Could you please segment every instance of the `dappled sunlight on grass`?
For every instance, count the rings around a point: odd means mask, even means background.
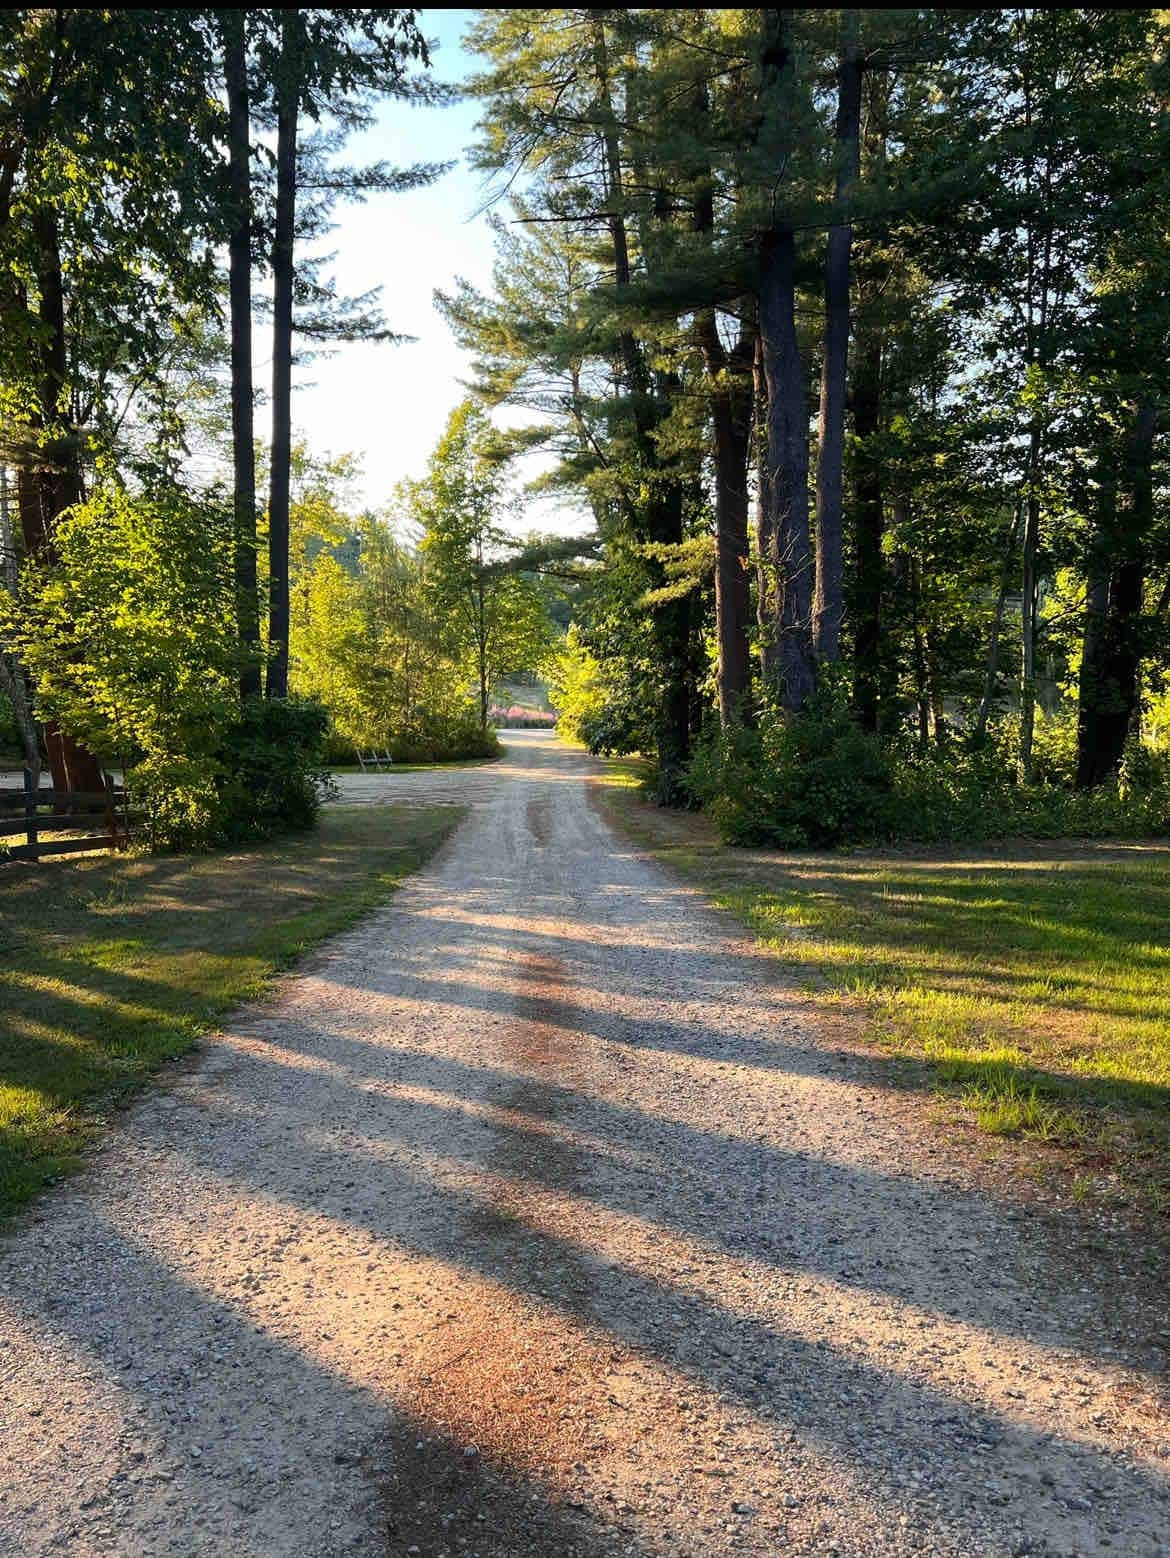
[[[352,922],[432,852],[462,813],[455,807],[328,809],[316,833],[260,848],[194,857],[85,856],[30,867],[8,866],[0,879],[0,1213],[16,1206],[70,1165],[89,1137],[95,1115],[136,1085],[160,1063],[183,1052],[232,1006],[259,993],[273,972],[315,942]]]
[[[983,1129],[1089,1149],[1146,1186],[1159,1204],[1170,1192],[1170,851],[1166,846],[1005,845],[1001,854],[866,852],[847,856],[724,849],[703,818],[668,816],[638,803],[619,785],[608,797],[616,818],[662,859],[745,922],[792,975],[821,1001],[860,1002],[871,1020],[869,1032],[895,1049],[933,1063],[938,1081],[962,1097]]]

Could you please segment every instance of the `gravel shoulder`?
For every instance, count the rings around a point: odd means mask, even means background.
[[[966,1186],[917,1110],[860,1057],[833,1047],[800,996],[726,919],[615,836],[590,798],[591,762],[537,732],[510,732],[505,762],[459,775],[402,774],[347,800],[464,799],[473,807],[461,830],[389,904],[326,948],[123,1117],[92,1166],[9,1229],[0,1254],[0,1553],[458,1558],[759,1554],[1153,1556],[1170,1553],[1170,1421],[1165,1390],[1170,1321],[1124,1281],[1123,1257],[993,1191]]]

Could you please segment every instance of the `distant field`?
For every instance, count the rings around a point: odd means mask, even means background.
[[[547,685],[542,683],[534,687],[518,683],[499,683],[494,691],[492,701],[504,707],[515,705],[547,712],[551,711]]]

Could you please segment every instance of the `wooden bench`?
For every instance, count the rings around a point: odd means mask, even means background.
[[[388,749],[383,754],[376,751],[364,752],[359,749],[357,753],[358,761],[363,772],[387,769],[394,765],[394,760]]]

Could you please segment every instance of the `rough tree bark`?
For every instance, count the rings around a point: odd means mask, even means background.
[[[1141,650],[1140,629],[1143,605],[1147,540],[1153,516],[1153,458],[1158,416],[1152,404],[1144,402],[1134,408],[1133,423],[1122,456],[1122,492],[1115,517],[1108,502],[1103,504],[1089,570],[1079,692],[1077,785],[1083,789],[1100,785],[1118,772],[1139,703]]]
[[[858,446],[854,491],[854,651],[853,704],[860,725],[873,734],[880,728],[882,669],[882,622],[885,567],[883,559],[884,523],[884,497],[881,465],[874,446],[881,419],[882,340],[879,332],[871,327],[860,336],[853,377],[853,414]]]
[[[751,721],[751,692],[748,457],[752,426],[753,395],[750,366],[755,354],[754,327],[744,324],[732,352],[704,350],[712,385],[710,397],[715,470],[716,544],[715,593],[718,652],[718,692],[720,721],[725,726],[736,720]],[[707,337],[718,339],[713,317]]]
[[[1023,498],[1015,503],[1005,554],[998,593],[990,627],[984,677],[984,687],[973,733],[973,743],[978,746],[984,743],[994,701],[999,662],[999,649],[1008,596],[1010,592],[1023,513]]]
[[[1024,496],[1024,517],[1022,559],[1020,739],[1020,774],[1025,783],[1031,783],[1034,769],[1033,756],[1036,694],[1035,689],[1035,648],[1038,607],[1038,559],[1040,524],[1040,502],[1036,485],[1040,466],[1041,440],[1038,428],[1034,427],[1031,435],[1026,490]]]
[[[860,120],[863,61],[859,40],[860,12],[849,8],[843,12],[838,78],[838,102],[835,133],[838,162],[834,202],[834,222],[829,231],[825,267],[825,305],[816,482],[816,554],[814,610],[814,648],[819,661],[832,662],[838,658],[843,608],[843,461],[848,353],[850,330],[850,268],[852,229],[847,213],[847,201],[860,172]]]
[[[38,314],[42,330],[40,404],[36,422],[42,447],[35,467],[25,467],[18,474],[18,504],[26,552],[46,558],[54,557],[54,532],[61,514],[84,498],[80,444],[70,413],[68,386],[68,347],[64,282],[55,212],[41,206],[32,220],[37,259]],[[43,727],[54,789],[93,792],[103,789],[103,770],[98,758],[52,720]]]
[[[696,314],[695,330],[706,368],[714,461],[715,515],[715,597],[718,658],[716,679],[720,723],[725,727],[738,720],[750,723],[753,717],[750,639],[750,575],[748,465],[753,413],[753,371],[757,335],[754,314],[743,311],[733,346],[728,351],[720,334],[715,308],[704,308]],[[714,228],[713,182],[708,169],[704,169],[695,202],[695,226],[698,233],[711,234]],[[710,108],[705,82],[696,93],[696,113],[705,120]]]
[[[691,612],[689,600],[662,601],[653,610],[653,627],[663,686],[656,717],[659,804],[676,805],[683,801],[682,776],[690,752]],[[683,535],[683,491],[678,476],[662,469],[654,434],[663,409],[656,403],[653,378],[643,352],[631,330],[619,331],[620,370],[630,397],[638,461],[646,472],[649,491],[644,513],[636,518],[644,540],[667,545],[680,543]],[[594,69],[601,117],[601,145],[605,172],[607,221],[612,243],[616,286],[622,290],[631,284],[629,237],[626,226],[624,183],[620,143],[613,103],[604,14],[594,11],[592,21]]]
[[[782,705],[789,711],[800,711],[816,687],[812,626],[813,565],[808,494],[808,412],[804,371],[796,327],[796,241],[792,223],[777,215],[761,240],[759,294],[763,370],[768,389],[767,442],[764,500],[769,510],[771,560],[779,591],[779,614],[773,629],[776,635],[776,668]],[[761,83],[766,113],[770,98],[782,99],[792,88],[793,60],[788,41],[788,12],[768,8],[763,14],[765,31]]]
[[[772,561],[774,551],[771,507],[766,498],[767,481],[768,399],[767,379],[764,371],[762,346],[757,328],[753,366],[753,398],[752,439],[756,476],[757,618],[761,677],[765,686],[775,686],[778,680],[777,640],[775,626],[779,611],[779,599]]]
[[[0,649],[0,689],[9,697],[20,738],[25,766],[32,773],[34,786],[39,783],[41,760],[39,737],[28,694],[24,671],[16,656]],[[0,557],[4,586],[10,594],[15,594],[18,580],[17,554],[11,517],[10,492],[7,467],[0,464]]]
[[[277,96],[276,200],[272,253],[274,317],[273,321],[272,414],[269,508],[269,622],[266,697],[284,699],[288,693],[290,614],[289,609],[289,559],[294,236],[295,220],[297,137],[299,98],[297,73],[299,56],[296,12],[282,12],[282,43]]]
[[[229,239],[229,298],[231,349],[231,408],[233,455],[235,535],[234,560],[237,630],[241,654],[240,692],[243,697],[258,696],[261,691],[259,602],[258,597],[252,344],[251,275],[252,200],[251,195],[249,102],[244,11],[222,12],[225,84],[229,115],[229,184],[233,223]]]

